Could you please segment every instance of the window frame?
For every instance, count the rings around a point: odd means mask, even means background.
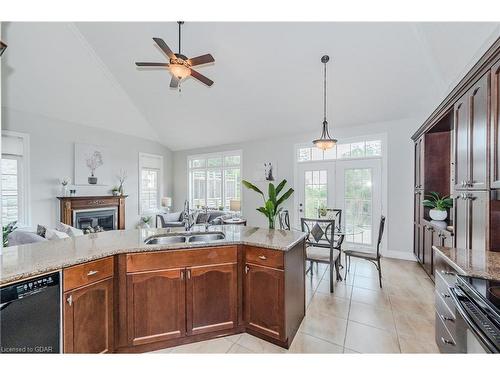
[[[3,149],[2,148],[1,158],[4,158],[4,154],[8,158],[16,158],[18,161],[18,192],[19,202],[17,227],[22,228],[31,226],[30,183],[30,134],[7,130],[1,130],[1,136],[20,138],[22,140],[23,148],[23,156],[3,153]],[[3,214],[0,218],[3,226],[7,223],[3,223]],[[1,199],[0,201],[0,207],[1,205]]]
[[[187,182],[188,190],[187,194],[190,207],[194,208],[192,182],[192,171],[205,171],[205,194],[204,198],[206,206],[208,203],[208,171],[221,171],[221,200],[224,204],[224,210],[226,210],[225,200],[226,202],[226,170],[239,169],[240,177],[240,187],[239,191],[240,201],[242,200],[242,194],[243,190],[241,185],[243,166],[243,159],[242,150],[232,150],[228,151],[224,151],[210,153],[187,155]],[[225,165],[225,158],[228,156],[239,156],[240,160],[239,164],[235,165]],[[215,158],[222,158],[222,166],[217,166],[209,167],[207,161]],[[204,166],[200,167],[191,167],[191,161],[201,159],[205,161]],[[213,208],[218,210],[218,207]]]
[[[138,175],[138,207],[139,215],[144,216],[142,215],[155,214],[161,211],[161,199],[164,194],[164,186],[163,175],[164,159],[162,155],[156,154],[147,153],[139,152]],[[142,202],[142,194],[143,190],[142,185],[142,170],[158,170],[158,188],[157,209],[152,209],[144,210]],[[144,158],[158,159],[160,167],[158,168],[153,168],[148,166],[144,166]]]

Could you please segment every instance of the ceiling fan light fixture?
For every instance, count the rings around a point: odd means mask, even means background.
[[[191,73],[191,69],[182,64],[170,64],[169,67],[170,72],[176,77],[180,80],[185,78],[189,76]]]

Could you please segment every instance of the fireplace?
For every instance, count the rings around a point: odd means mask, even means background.
[[[73,210],[73,221],[74,227],[81,229],[85,231],[89,229],[95,229],[99,228],[106,231],[111,230],[117,229],[117,211],[118,211],[116,207],[112,207],[110,208],[84,209],[79,209]]]
[[[60,204],[60,221],[64,223],[84,230],[91,227],[95,229],[98,226],[105,230],[125,229],[125,200],[126,196],[80,196],[78,197],[58,197]]]

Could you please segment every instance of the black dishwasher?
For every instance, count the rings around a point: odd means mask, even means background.
[[[60,353],[61,314],[60,305],[60,278],[59,273],[53,273],[6,286],[0,288],[0,353]]]

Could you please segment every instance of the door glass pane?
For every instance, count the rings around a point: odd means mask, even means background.
[[[222,206],[223,206],[222,201],[222,170],[211,170],[207,172],[207,207],[217,209]]]
[[[345,241],[366,245],[372,245],[372,170],[369,168],[353,168],[345,170],[345,220],[346,226],[357,226],[362,228],[362,233],[352,235],[347,237]]]
[[[300,148],[298,151],[298,160],[299,162],[312,160],[311,159],[311,148]]]
[[[199,208],[205,205],[205,172],[203,169],[202,171],[192,171],[192,203],[195,208]]]
[[[224,209],[229,210],[231,200],[241,200],[240,194],[241,186],[240,188],[241,182],[240,171],[239,167],[225,170],[225,200]]]
[[[305,180],[305,201],[304,214],[306,218],[316,218],[318,215],[318,208],[322,206],[327,206],[327,170],[315,170],[313,171],[306,171],[304,176]]]
[[[18,171],[18,161],[15,159],[2,159],[1,161],[2,205],[2,220],[4,225],[8,224],[9,222],[16,221],[19,219]]]

